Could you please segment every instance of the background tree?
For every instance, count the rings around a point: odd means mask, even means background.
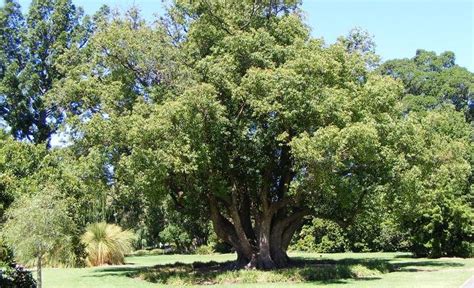
[[[379,69],[379,72],[384,75],[389,75],[404,82],[405,90],[404,103],[406,111],[424,111],[438,107],[443,103],[449,103],[454,105],[456,110],[464,112],[468,121],[472,121],[474,116],[474,73],[472,73],[465,68],[456,65],[454,53],[448,51],[436,56],[436,53],[419,49],[416,53],[416,56],[410,59],[398,59],[386,61]]]
[[[457,113],[450,106],[427,113],[425,117],[417,113],[413,113],[408,115],[405,121],[399,123],[393,130],[392,139],[396,154],[390,156],[393,167],[391,175],[388,198],[402,230],[408,234],[412,250],[415,255],[435,257],[446,256],[458,256],[465,257],[472,255],[473,227],[474,213],[472,204],[473,194],[471,179],[473,147],[472,142],[473,132],[472,127],[464,121],[463,113]]]
[[[57,191],[53,186],[48,189],[45,189],[33,197],[23,197],[15,201],[14,206],[8,210],[6,223],[2,227],[2,235],[6,241],[10,246],[15,248],[15,257],[21,261],[27,262],[31,261],[36,262],[37,270],[37,283],[40,288],[42,283],[42,266],[44,262],[51,264],[70,264],[74,262],[74,257],[71,236],[75,231],[75,224],[72,219],[68,214],[68,210],[65,202],[60,197]]]
[[[83,18],[83,13],[81,9],[77,9],[70,0],[36,0],[31,3],[27,15],[23,17],[19,4],[14,0],[6,0],[4,5],[0,10],[0,63],[0,117],[4,119],[8,125],[13,136],[18,139],[27,139],[36,143],[41,143],[49,141],[51,134],[55,132],[64,115],[54,105],[50,106],[45,103],[44,96],[53,86],[54,82],[65,76],[56,68],[56,63],[61,54],[67,49],[74,47],[81,47],[85,45],[92,30],[92,25],[88,17]]]

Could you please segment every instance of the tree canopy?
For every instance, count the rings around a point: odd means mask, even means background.
[[[68,202],[68,214],[82,229],[91,223],[109,221],[179,246],[194,246],[190,233],[200,245],[209,238],[208,221],[219,239],[233,247],[238,256],[236,267],[276,268],[288,265],[287,250],[293,236],[311,216],[343,229],[357,222],[387,220],[389,227],[405,233],[415,254],[436,257],[447,255],[467,256],[472,252],[473,223],[472,186],[473,149],[470,110],[473,73],[455,65],[453,53],[436,54],[420,50],[415,58],[380,62],[369,35],[357,28],[331,45],[310,36],[310,30],[304,23],[298,1],[177,1],[171,3],[165,16],[152,23],[142,20],[136,8],[118,16],[103,7],[90,22],[68,1],[34,2],[29,17],[33,17],[36,7],[50,7],[48,17],[42,16],[41,25],[14,25],[32,33],[43,24],[56,25],[50,18],[61,6],[72,14],[70,28],[59,28],[61,37],[52,39],[46,54],[52,62],[39,70],[48,71],[46,87],[29,98],[20,87],[18,61],[12,58],[2,77],[0,106],[16,140],[2,134],[0,152],[0,192],[6,195],[5,207],[22,195],[36,196],[53,183]],[[56,111],[46,130],[31,129],[37,122],[20,121],[25,128],[18,128],[7,105],[16,97],[8,91],[20,91],[22,101],[39,101],[38,111]],[[43,143],[59,127],[70,135],[69,146],[54,149],[17,141],[24,138]],[[1,12],[11,21],[21,17],[15,1]],[[1,24],[6,32],[12,25]],[[36,79],[33,72],[27,79]],[[24,35],[11,32],[4,35]]]

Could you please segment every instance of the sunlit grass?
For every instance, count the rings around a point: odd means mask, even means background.
[[[192,285],[217,283],[214,287],[286,287],[312,287],[316,285],[326,287],[458,287],[474,273],[474,259],[446,258],[437,259],[411,258],[407,253],[340,253],[334,254],[294,253],[290,255],[294,258],[310,260],[313,266],[288,268],[276,271],[258,271],[252,270],[230,271],[216,271],[201,275],[197,275],[197,269],[189,270],[201,264],[189,265],[194,262],[204,263],[214,261],[214,265],[235,259],[235,255],[229,254],[201,255],[169,255],[135,256],[126,258],[126,265],[76,269],[46,269],[44,275],[45,287],[73,288],[94,287],[162,287]],[[176,265],[169,265],[177,262],[183,263]]]

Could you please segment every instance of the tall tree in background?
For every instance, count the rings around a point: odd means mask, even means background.
[[[61,122],[63,115],[56,107],[47,105],[44,101],[44,96],[52,87],[55,81],[65,76],[56,69],[56,62],[58,58],[65,50],[75,46],[81,47],[86,43],[92,28],[91,22],[87,18],[83,19],[81,9],[77,9],[70,0],[37,0],[33,1],[26,16],[22,15],[19,4],[14,0],[6,0],[0,11],[0,116],[10,128],[13,136],[18,139],[25,139],[38,143],[48,142],[52,133],[54,133]]]
[[[410,59],[396,59],[387,61],[379,67],[379,72],[384,75],[388,75],[401,80],[404,84],[406,91],[403,101],[406,111],[424,111],[433,109],[445,103],[453,104],[458,111],[464,112],[467,120],[470,121],[474,120],[474,74],[465,68],[456,65],[455,60],[455,56],[453,52],[444,52],[439,55],[435,54],[437,53],[419,49],[416,53],[416,56]]]

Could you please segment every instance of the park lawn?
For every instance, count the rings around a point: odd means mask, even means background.
[[[331,260],[354,263],[366,263],[366,261],[373,261],[383,263],[389,263],[395,270],[387,273],[379,273],[370,277],[355,279],[334,279],[330,280],[299,283],[291,283],[291,286],[304,287],[313,287],[317,286],[332,287],[459,287],[474,274],[474,259],[449,258],[433,259],[420,258],[416,259],[405,253],[343,253],[327,254],[305,253],[291,253],[290,256],[321,261]],[[44,288],[63,287],[74,288],[85,287],[170,287],[167,285],[153,283],[143,280],[136,276],[139,272],[147,270],[156,265],[163,265],[178,262],[185,263],[217,261],[222,262],[235,259],[235,254],[218,254],[214,255],[162,255],[127,257],[127,265],[90,268],[54,268],[44,269]],[[232,284],[232,287],[288,287],[289,283],[248,283],[246,284]],[[261,271],[252,273],[270,273]],[[221,287],[225,285],[216,285],[214,287]],[[226,282],[225,287],[230,285]]]

